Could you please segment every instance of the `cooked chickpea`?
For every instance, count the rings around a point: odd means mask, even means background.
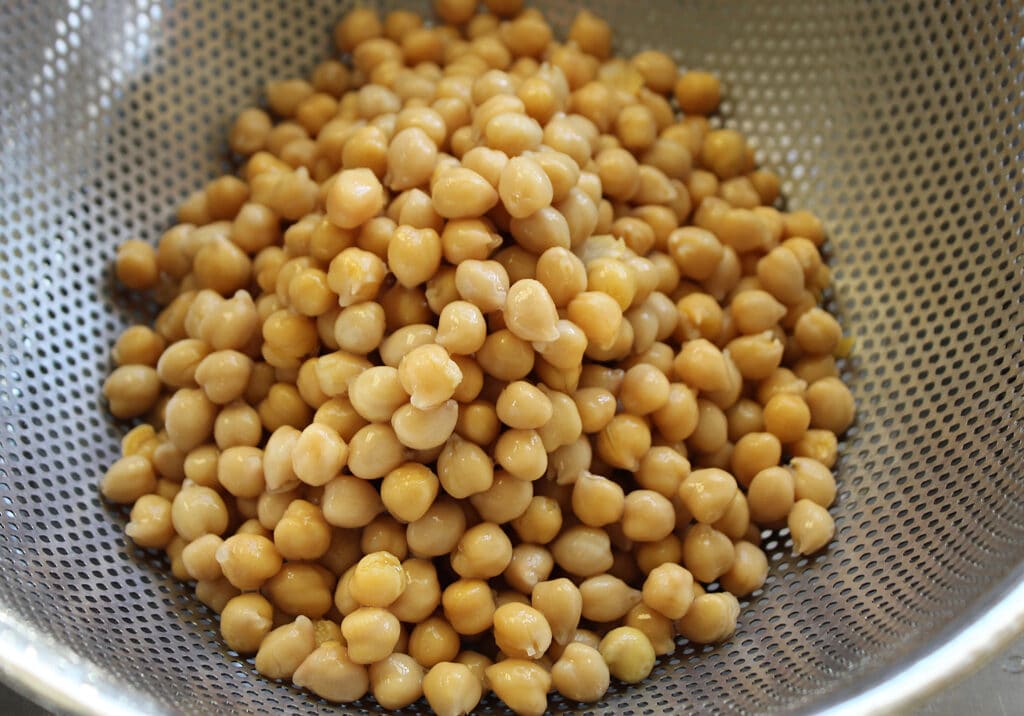
[[[849,389],[838,377],[826,377],[817,380],[808,387],[805,394],[806,404],[810,411],[810,425],[814,428],[826,430],[838,435],[846,431],[854,421],[856,413],[852,394]]]
[[[243,655],[256,653],[265,636],[270,632],[272,625],[273,607],[265,598],[257,593],[247,593],[231,598],[221,611],[220,624],[221,635],[228,647]]]
[[[787,393],[781,393],[771,397],[763,407],[763,417],[766,431],[777,436],[782,443],[789,443],[794,442],[803,436],[811,423],[812,413],[808,403],[798,395]]]
[[[705,644],[720,642],[732,635],[735,630],[739,612],[739,603],[735,596],[727,592],[720,592],[711,594],[702,594],[696,598],[688,611],[676,624],[680,634],[694,643]]]
[[[602,638],[598,650],[608,666],[611,675],[627,683],[636,683],[647,677],[655,665],[656,656],[653,646],[642,632],[632,627],[625,626],[612,629]]]
[[[152,462],[141,455],[130,455],[120,459],[109,468],[102,479],[100,488],[104,497],[112,502],[126,504],[133,503],[144,495],[154,492],[157,487],[157,478]]]
[[[459,716],[470,713],[475,709],[483,693],[481,683],[467,665],[441,661],[430,666],[422,681],[423,694],[432,710],[439,716]]]
[[[161,386],[158,371],[148,365],[130,364],[116,368],[104,382],[103,392],[108,401],[110,412],[117,418],[130,418],[139,416],[150,410],[156,403],[161,391]]]
[[[352,660],[346,647],[335,641],[329,641],[317,647],[301,664],[295,671],[292,678],[295,685],[309,690],[328,701],[339,703],[347,703],[361,698],[369,689],[369,678],[366,668]]]
[[[613,561],[610,538],[603,529],[578,525],[564,529],[552,544],[551,550],[557,564],[568,573],[581,577],[588,577],[605,572],[612,567]]]
[[[403,708],[417,701],[423,694],[422,684],[425,671],[411,656],[401,653],[393,653],[384,659],[370,665],[369,674],[372,694],[381,707],[390,710]]]
[[[737,484],[733,476],[723,470],[715,468],[693,470],[680,485],[679,496],[686,508],[698,522],[710,524],[716,522],[724,516],[737,493]]]
[[[835,524],[833,519],[826,508],[808,499],[801,499],[794,504],[788,515],[787,522],[792,537],[794,553],[809,555],[822,550],[833,538],[835,531]]]
[[[711,583],[730,569],[735,557],[733,542],[725,535],[707,524],[695,524],[688,529],[683,542],[683,563],[696,580],[706,583]]]
[[[439,663],[453,660],[458,652],[460,644],[459,635],[445,619],[437,616],[427,619],[417,624],[409,635],[408,653],[419,663],[426,668],[430,668]]]
[[[495,608],[493,592],[487,582],[481,579],[468,579],[464,578],[455,581],[444,590],[441,601],[445,617],[459,635],[472,635],[481,633],[492,626]]]
[[[171,516],[171,502],[166,498],[155,494],[141,495],[132,508],[129,521],[125,527],[125,534],[140,547],[147,548],[165,548],[175,535],[175,531]]]
[[[282,515],[273,528],[273,537],[275,545],[283,557],[290,560],[315,560],[326,554],[330,547],[332,538],[332,530],[319,507],[304,500],[293,500],[287,506]]]
[[[401,626],[397,618],[387,610],[379,607],[363,606],[345,616],[341,623],[341,631],[347,646],[349,659],[358,664],[371,664],[385,659],[393,652],[398,640]]]
[[[530,660],[510,658],[502,660],[486,668],[485,673],[488,683],[496,696],[517,714],[539,716],[546,712],[548,704],[547,694],[551,687],[551,676],[544,666]]]
[[[786,468],[777,466],[764,469],[755,475],[748,486],[747,498],[749,503],[751,519],[759,524],[773,523],[783,520],[792,508],[795,500],[795,482],[792,472]]]
[[[766,556],[760,548],[749,542],[742,540],[735,543],[735,557],[732,567],[719,578],[724,589],[739,597],[747,596],[763,586],[768,574],[768,561]]]
[[[548,464],[548,458],[545,446],[539,434],[534,430],[512,428],[501,434],[494,446],[494,460],[511,474],[520,479],[528,481],[536,480],[545,474]]]

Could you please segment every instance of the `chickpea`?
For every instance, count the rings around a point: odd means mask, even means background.
[[[551,551],[556,563],[567,572],[579,577],[588,577],[605,572],[612,567],[613,561],[610,539],[607,532],[599,528],[579,525],[568,527],[562,531],[552,544]]]
[[[183,488],[172,501],[171,516],[175,531],[184,539],[192,541],[206,534],[221,535],[228,527],[228,512],[223,500],[218,493],[207,487],[189,486]]]
[[[788,393],[781,393],[771,397],[764,406],[763,415],[766,431],[777,436],[780,441],[784,443],[794,442],[803,436],[811,423],[812,417],[811,409],[801,396]]]
[[[715,468],[694,470],[681,484],[679,490],[679,496],[686,508],[698,522],[710,524],[724,517],[737,493],[736,479],[726,471]]]
[[[119,367],[112,372],[103,384],[103,392],[108,401],[109,408],[114,417],[127,418],[137,417],[147,412],[156,404],[161,388],[157,370],[147,365],[131,364]]]
[[[236,534],[226,539],[216,552],[216,558],[225,577],[238,589],[247,590],[257,589],[267,580],[275,575],[281,568],[282,558],[273,542],[261,535],[245,534]]]
[[[371,664],[387,658],[393,651],[397,643],[401,627],[397,618],[386,609],[365,606],[357,609],[344,617],[341,623],[341,630],[346,642],[349,659],[358,664]]]
[[[748,488],[748,500],[752,519],[759,524],[771,523],[783,520],[792,508],[795,500],[795,482],[791,471],[782,467],[768,467],[755,475]]]
[[[814,428],[826,430],[838,435],[846,431],[854,421],[856,414],[853,396],[849,389],[838,377],[826,377],[817,380],[808,387],[805,394],[806,405],[810,411],[810,425]]]
[[[370,607],[386,607],[400,597],[408,582],[407,576],[398,558],[387,552],[375,552],[365,556],[357,563],[349,583],[349,591],[353,599],[363,606]]]
[[[470,496],[470,502],[484,521],[502,524],[509,522],[521,516],[528,509],[533,497],[533,488],[531,482],[523,481],[503,471],[496,474],[490,488],[482,492],[476,493]]]
[[[265,636],[270,632],[272,624],[273,607],[266,599],[257,593],[247,593],[234,597],[227,602],[221,614],[220,627],[221,634],[229,648],[243,655],[256,653]]]
[[[326,700],[337,703],[347,703],[361,698],[369,689],[369,677],[365,667],[353,661],[346,647],[335,641],[329,641],[317,647],[301,664],[295,671],[292,678],[294,684],[302,688],[306,688]]]
[[[419,663],[426,668],[430,668],[436,664],[454,659],[458,652],[460,643],[458,634],[444,618],[434,616],[417,624],[410,635],[408,647],[409,653]]]
[[[623,515],[625,496],[622,487],[612,480],[584,471],[573,484],[572,500],[573,510],[584,524],[594,527],[602,527],[619,521]]]
[[[539,544],[547,544],[554,540],[562,526],[562,520],[561,509],[557,501],[545,496],[537,495],[531,499],[525,511],[518,517],[514,518],[511,523],[520,539]]]
[[[631,587],[624,581],[610,574],[604,574],[588,578],[581,583],[579,589],[582,600],[582,614],[584,618],[598,622],[611,622],[621,618],[636,604],[641,601],[641,592]]]
[[[303,615],[313,618],[320,618],[330,610],[333,600],[334,578],[325,568],[315,565],[296,563],[287,563],[282,566],[280,570],[266,581],[262,588],[263,592],[274,604],[280,613],[291,615]]]
[[[511,561],[513,550],[510,540],[497,524],[489,523],[482,523],[464,531],[451,557],[452,568],[461,576],[467,578],[487,579],[496,576],[504,571]]]
[[[511,602],[499,606],[494,613],[494,637],[498,646],[504,653],[512,658],[532,659],[537,658],[546,652],[552,640],[551,630],[543,614],[535,608],[519,603]]]
[[[611,675],[627,683],[637,683],[647,677],[653,669],[657,657],[653,647],[645,635],[637,629],[625,626],[612,629],[602,638],[598,650],[608,666]]]
[[[219,454],[217,466],[217,480],[223,488],[236,497],[247,498],[255,498],[260,496],[266,488],[263,465],[263,452],[257,448],[245,446],[229,447]]]
[[[662,437],[671,442],[676,442],[688,438],[697,427],[699,419],[699,410],[695,391],[689,386],[683,383],[671,383],[669,390],[669,400],[663,407],[652,414],[652,420]]]
[[[511,474],[520,479],[528,481],[536,480],[545,474],[548,466],[548,458],[545,446],[537,431],[512,428],[501,434],[494,446],[494,460]]]
[[[808,499],[801,499],[794,504],[788,515],[787,522],[792,537],[794,552],[805,555],[810,555],[824,548],[833,538],[835,531],[835,524],[833,519],[826,508]]]
[[[711,583],[731,568],[735,558],[734,546],[727,536],[710,526],[698,523],[687,529],[683,544],[683,564],[697,581]]]
[[[735,557],[732,567],[719,578],[724,589],[739,597],[746,596],[762,587],[767,577],[768,571],[768,561],[766,555],[759,547],[741,539],[735,543]]]
[[[269,633],[260,644],[256,655],[255,664],[258,671],[270,679],[290,678],[309,655],[317,648],[313,623],[307,617],[299,616],[292,622],[278,627]]]
[[[746,487],[757,473],[765,469],[778,465],[781,458],[782,447],[778,437],[771,433],[763,432],[751,432],[742,436],[735,444],[731,462],[731,469],[738,482]]]
[[[448,586],[443,592],[441,601],[446,619],[459,634],[468,635],[478,634],[491,627],[495,610],[494,597],[490,587],[486,581],[478,579],[459,579]]]
[[[448,219],[469,219],[481,216],[491,209],[499,200],[498,191],[483,176],[465,167],[455,167],[442,172],[432,185],[433,201],[435,212]]]
[[[147,494],[138,498],[131,511],[130,519],[125,528],[125,534],[139,546],[145,548],[165,548],[175,535],[175,531],[171,516],[171,503],[167,498],[153,494]]]
[[[417,701],[423,694],[422,684],[425,671],[409,654],[393,653],[384,659],[370,665],[369,675],[373,696],[381,707],[390,710],[403,708]]]
[[[429,706],[439,716],[457,716],[470,713],[475,709],[482,695],[482,684],[467,665],[442,661],[431,665],[422,682],[422,690]]]
[[[389,606],[389,610],[404,623],[420,623],[432,614],[440,603],[441,590],[435,568],[429,560],[412,558],[404,561],[402,565],[408,580],[408,585],[400,597]]]
[[[337,527],[353,528],[362,527],[370,523],[376,515],[383,511],[384,506],[379,495],[373,485],[366,480],[350,475],[339,475],[325,485],[321,505],[324,517],[328,523]]]
[[[152,463],[144,457],[139,455],[130,455],[120,459],[107,470],[101,482],[101,491],[104,497],[112,502],[126,504],[133,503],[144,495],[154,492],[157,487],[157,478]]]
[[[280,518],[273,527],[273,536],[275,545],[283,557],[289,560],[313,560],[318,559],[327,553],[330,547],[332,538],[332,530],[319,507],[304,500],[293,500],[288,504]]]
[[[545,668],[536,662],[528,660],[511,658],[503,660],[486,668],[485,672],[486,678],[491,688],[498,697],[517,714],[540,716],[547,711],[547,694],[551,687],[552,678]]]

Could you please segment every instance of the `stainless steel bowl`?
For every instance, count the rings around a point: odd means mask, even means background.
[[[917,2],[607,2],[588,3],[614,22],[620,51],[654,47],[671,51],[682,64],[716,70],[728,89],[723,121],[748,133],[765,164],[783,174],[790,205],[814,209],[828,222],[835,280],[834,306],[857,346],[849,371],[860,415],[843,446],[837,541],[824,555],[810,560],[791,557],[784,531],[769,541],[773,576],[745,611],[735,639],[716,647],[682,646],[643,686],[613,689],[597,710],[605,713],[804,712],[862,713],[895,709],[965,672],[1022,629],[1024,617],[1024,310],[1022,304],[1024,21],[1019,3],[994,0],[921,0]],[[12,1],[0,8],[0,575],[0,665],[7,680],[45,702],[83,713],[321,712],[328,707],[285,685],[268,682],[220,643],[214,619],[154,556],[128,545],[120,530],[124,515],[101,504],[95,486],[125,428],[108,419],[99,392],[113,338],[128,321],[145,319],[150,308],[113,286],[108,268],[117,243],[136,234],[153,241],[189,191],[228,166],[224,137],[234,111],[257,98],[263,80],[307,70],[329,51],[329,29],[347,2]],[[540,2],[563,29],[581,2]]]

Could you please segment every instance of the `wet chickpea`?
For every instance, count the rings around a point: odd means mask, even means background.
[[[551,687],[551,676],[543,666],[533,661],[513,658],[503,660],[486,668],[485,673],[488,683],[496,696],[517,714],[540,716],[547,711],[547,695]]]
[[[735,543],[735,557],[732,567],[719,578],[724,589],[739,597],[747,596],[763,586],[768,574],[768,561],[766,555],[759,547],[741,539]]]
[[[558,502],[549,497],[537,495],[531,499],[529,504],[522,514],[512,520],[511,523],[518,537],[522,540],[540,544],[548,544],[557,536],[562,526],[562,513]]]
[[[330,641],[320,645],[307,657],[295,671],[292,678],[295,685],[309,690],[328,701],[336,703],[347,703],[361,698],[369,689],[369,679],[367,671],[363,665],[355,663],[350,657],[347,648],[338,642]]]
[[[409,637],[408,652],[416,661],[426,668],[454,659],[458,652],[460,643],[459,635],[445,619],[435,616],[416,624]]]
[[[855,408],[853,398],[849,388],[837,377],[824,377],[809,385],[805,394],[806,404],[810,411],[810,425],[814,428],[830,431],[836,435],[842,434],[853,423],[855,416]]]
[[[341,632],[344,637],[350,659],[357,664],[370,664],[381,661],[391,655],[397,643],[401,627],[397,618],[384,608],[363,606],[357,609],[344,617],[341,623]]]
[[[126,504],[133,503],[142,496],[154,492],[157,486],[157,478],[152,463],[147,459],[139,455],[130,455],[122,458],[113,464],[106,472],[101,482],[101,491],[104,497],[112,502]]]
[[[784,519],[793,506],[795,499],[794,477],[791,471],[783,467],[769,467],[756,474],[748,486],[747,498],[749,503],[751,519],[759,524],[773,523]]]
[[[675,512],[670,500],[654,490],[634,490],[626,495],[621,526],[624,535],[629,539],[640,542],[656,541],[665,538],[675,526]]]
[[[601,641],[598,649],[608,666],[611,675],[627,683],[636,683],[647,677],[653,669],[656,658],[655,651],[647,637],[640,630],[630,627],[618,627],[608,632]]]
[[[372,694],[380,706],[390,710],[403,708],[417,701],[423,695],[422,684],[425,671],[411,656],[403,653],[393,653],[384,659],[370,665],[369,674]]]
[[[551,628],[543,614],[533,607],[513,602],[498,607],[494,613],[494,638],[499,648],[511,658],[532,659],[537,658],[546,652],[552,640]]]
[[[835,524],[833,519],[826,508],[808,499],[801,499],[794,504],[787,518],[787,522],[793,541],[794,552],[804,555],[810,555],[823,549],[833,538],[835,531]]]
[[[458,716],[472,712],[479,702],[483,692],[480,681],[465,664],[442,661],[431,666],[422,681],[423,693],[431,709],[440,716]]]
[[[696,227],[684,227],[673,230],[669,235],[667,242],[668,253],[672,256],[683,275],[696,280],[708,280],[713,274],[724,256],[724,249],[717,237],[709,231]]]
[[[238,589],[247,590],[257,589],[267,580],[275,575],[281,568],[282,558],[273,542],[265,537],[251,534],[235,534],[224,541],[217,550],[216,558],[225,577]]]
[[[827,430],[811,429],[805,433],[803,437],[789,446],[791,454],[797,457],[806,457],[811,458],[830,468],[834,466],[838,458],[838,439],[835,433]]]
[[[794,442],[802,437],[810,425],[812,420],[811,410],[807,402],[797,394],[781,393],[771,397],[763,407],[763,417],[766,431],[775,435],[782,443],[789,443]]]
[[[129,521],[125,527],[125,533],[137,545],[144,548],[165,548],[175,535],[175,531],[171,516],[171,503],[167,498],[154,494],[140,496],[132,508]]]
[[[573,512],[584,524],[594,527],[601,527],[617,522],[622,518],[625,501],[625,495],[622,487],[612,480],[584,471],[575,482],[573,486],[572,499]]]
[[[588,577],[605,572],[612,567],[613,560],[610,541],[607,533],[602,529],[577,525],[563,530],[553,543],[551,550],[557,564],[568,573],[581,577]]]
[[[115,362],[120,366],[136,364],[145,366],[156,367],[161,355],[166,347],[166,341],[158,334],[147,326],[138,325],[127,328],[118,338],[112,351],[112,356]]]
[[[315,565],[296,563],[285,563],[278,572],[264,583],[262,590],[281,614],[292,616],[302,615],[312,618],[320,618],[330,610],[333,602],[332,595],[335,584],[333,576],[325,568]]]
[[[779,464],[782,452],[781,440],[772,433],[755,431],[747,433],[738,439],[735,443],[731,461],[731,469],[737,480],[742,486],[748,486],[753,477],[760,471]]]
[[[452,583],[443,592],[441,600],[445,618],[460,635],[472,635],[481,633],[492,626],[495,608],[494,597],[491,588],[486,581],[479,579],[467,579],[463,578]]]
[[[683,563],[697,581],[711,583],[729,570],[736,556],[732,541],[725,535],[709,525],[695,524],[687,531],[683,543]]]
[[[680,107],[685,114],[707,115],[715,112],[720,101],[721,91],[717,78],[706,72],[693,70],[684,73],[680,76],[674,87],[675,96]]]
[[[610,622],[620,619],[641,600],[641,592],[631,587],[623,580],[610,574],[604,574],[591,577],[583,581],[579,586],[582,602],[582,614],[584,618],[597,622]]]
[[[121,366],[113,371],[103,384],[103,393],[107,399],[110,412],[119,418],[128,418],[140,416],[151,409],[159,397],[161,387],[158,371],[147,365],[132,364]],[[206,410],[200,407],[201,415],[205,415]]]
[[[739,603],[735,596],[727,592],[700,595],[695,599],[690,609],[676,624],[680,634],[691,641],[700,644],[708,644],[722,641],[732,635],[735,630],[739,611]]]
[[[716,522],[724,516],[737,493],[736,479],[729,473],[716,468],[693,470],[680,485],[679,496],[686,508],[697,521],[708,524]]]
[[[373,485],[366,480],[350,475],[339,475],[325,485],[321,505],[324,517],[328,523],[337,527],[356,528],[369,524],[384,508],[379,495]]]
[[[225,605],[221,613],[220,631],[228,647],[244,655],[256,653],[265,636],[270,632],[272,625],[273,607],[265,598],[257,593],[247,593],[232,598]]]
[[[450,553],[458,544],[466,529],[466,515],[456,502],[449,499],[437,499],[426,511],[422,517],[409,523],[406,532],[407,541],[412,554],[425,557],[435,557]]]

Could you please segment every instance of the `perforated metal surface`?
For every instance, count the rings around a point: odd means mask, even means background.
[[[819,211],[830,230],[838,312],[857,345],[851,373],[860,416],[843,449],[836,544],[812,561],[790,558],[784,536],[771,542],[772,577],[743,613],[738,636],[719,647],[682,648],[641,687],[612,690],[600,708],[610,713],[791,711],[820,706],[863,689],[1007,592],[1006,578],[1024,563],[1024,469],[1022,348],[1022,124],[1021,7],[1008,2],[747,2],[706,2],[590,3],[615,22],[621,51],[653,46],[719,73],[728,89],[724,120],[749,134],[765,164],[784,175],[790,204]],[[123,326],[147,312],[112,285],[108,267],[117,243],[136,234],[154,241],[188,192],[226,168],[225,131],[236,109],[256,99],[263,80],[306,71],[329,50],[329,30],[345,2],[15,2],[0,8],[0,537],[0,623],[16,635],[26,624],[68,654],[92,660],[89,689],[141,707],[187,713],[263,712],[312,713],[328,708],[286,686],[267,682],[220,644],[211,614],[152,557],[125,544],[122,516],[99,503],[95,486],[124,429],[106,417],[100,394],[111,342]],[[580,2],[550,2],[551,17],[563,29]]]

